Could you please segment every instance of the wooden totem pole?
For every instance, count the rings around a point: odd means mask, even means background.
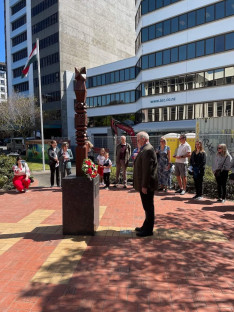
[[[85,81],[86,83],[86,68],[82,67],[79,71],[76,67],[75,70],[75,79],[76,81],[74,89],[76,95],[76,99],[74,107],[76,113],[75,116],[76,141],[77,145],[76,150],[76,176],[82,176],[82,167],[83,161],[87,156],[88,154],[86,142],[87,138],[86,134],[87,128],[87,114],[86,97],[87,93],[86,86]]]
[[[76,151],[76,175],[70,175],[62,179],[62,197],[63,235],[94,235],[95,232],[99,224],[99,178],[98,176],[91,180],[83,175],[82,168],[83,161],[87,156],[87,147],[86,142],[87,138],[86,134],[87,126],[86,98],[87,92],[85,83],[86,79],[86,69],[84,67],[79,70],[75,68],[75,78],[76,82],[74,88],[76,99],[74,107],[75,111],[75,118],[76,140],[77,144]]]

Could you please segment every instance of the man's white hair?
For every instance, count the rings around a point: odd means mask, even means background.
[[[148,133],[147,133],[143,131],[139,132],[137,135],[137,137],[142,138],[143,138],[148,141],[149,141],[149,137]]]

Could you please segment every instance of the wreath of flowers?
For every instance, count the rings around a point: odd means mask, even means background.
[[[98,173],[97,174],[97,169],[95,164],[89,159],[84,159],[82,166],[82,170],[85,175],[91,180],[96,177]]]

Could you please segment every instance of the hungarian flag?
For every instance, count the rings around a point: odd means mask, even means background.
[[[21,76],[22,78],[27,77],[30,66],[33,62],[37,60],[37,48],[36,43],[32,51],[24,68],[22,71],[22,75]]]

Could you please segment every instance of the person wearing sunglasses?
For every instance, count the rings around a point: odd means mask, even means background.
[[[226,144],[219,144],[217,148],[217,153],[216,153],[212,168],[214,174],[216,179],[217,185],[218,194],[218,198],[217,202],[224,203],[226,199],[226,186],[228,177],[228,173],[231,168],[232,160],[232,158],[227,149],[227,148]]]
[[[179,140],[180,140],[180,144],[175,153],[173,156],[175,159],[175,174],[178,182],[179,188],[175,193],[180,193],[178,194],[184,195],[186,191],[187,181],[187,173],[188,159],[191,155],[191,147],[186,141],[186,135],[182,134],[181,133]]]

